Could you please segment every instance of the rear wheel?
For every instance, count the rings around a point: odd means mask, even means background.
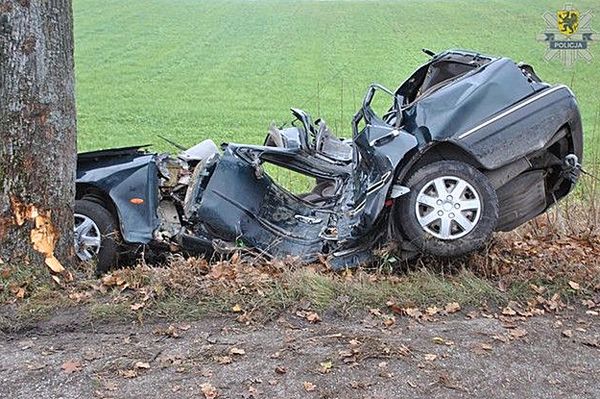
[[[118,255],[118,247],[119,234],[115,218],[108,210],[98,203],[84,199],[75,201],[74,223],[75,252],[80,261],[85,262],[95,262],[95,270],[96,274],[101,274],[106,272],[116,264]]]
[[[470,165],[459,161],[440,161],[425,166],[411,174],[405,184],[411,191],[400,198],[395,209],[395,217],[405,237],[425,253],[442,257],[459,256],[477,250],[490,240],[498,219],[498,202],[496,193],[486,176]]]

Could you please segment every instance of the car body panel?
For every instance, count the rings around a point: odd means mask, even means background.
[[[581,131],[581,119],[575,99],[571,91],[565,86],[560,85],[546,89],[536,95],[532,102],[526,99],[507,110],[507,113],[500,113],[501,118],[496,119],[492,116],[493,122],[475,130],[465,130],[457,136],[455,142],[470,152],[484,168],[492,170],[514,161],[530,153],[543,149],[561,127],[567,125],[573,131]],[[583,153],[582,140],[575,138],[573,151],[581,160]],[[527,138],[527,147],[522,145],[524,136]],[[527,103],[524,107],[519,108],[519,104]],[[580,134],[573,137],[582,137]]]
[[[419,127],[426,127],[427,131],[423,134],[434,140],[444,140],[464,132],[476,126],[488,118],[527,97],[533,94],[535,89],[527,80],[514,62],[506,59],[497,59],[467,74],[453,83],[443,87],[431,94],[420,99],[413,105],[404,111],[405,129],[412,132]]]
[[[152,241],[154,230],[158,227],[159,222],[156,210],[158,203],[158,175],[154,155],[138,151],[140,147],[130,147],[121,149],[100,151],[79,154],[76,181],[77,185],[94,187],[109,196],[118,214],[118,218],[124,242],[145,244]],[[135,204],[130,201],[133,197],[144,200],[142,204]]]

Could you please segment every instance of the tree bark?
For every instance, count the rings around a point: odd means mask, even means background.
[[[0,262],[41,268],[44,263],[57,273],[73,259],[73,209],[76,163],[76,122],[74,90],[73,31],[71,0],[0,0],[0,131],[2,142],[0,149]]]

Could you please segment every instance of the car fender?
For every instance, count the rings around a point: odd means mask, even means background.
[[[120,228],[123,239],[126,243],[136,243],[145,244],[153,240],[153,233],[159,224],[157,213],[158,195],[158,173],[154,155],[144,153],[128,156],[113,157],[85,158],[78,160],[78,164],[76,184],[91,186],[105,194],[110,198],[116,210]]]

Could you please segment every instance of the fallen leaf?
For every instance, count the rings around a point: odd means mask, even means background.
[[[404,313],[408,316],[415,319],[419,319],[422,315],[422,312],[417,308],[404,308]]]
[[[143,362],[139,361],[135,363],[134,367],[137,369],[148,369],[150,368],[150,364],[146,362]]]
[[[370,308],[369,311],[372,315],[379,317],[383,316],[382,315],[381,310],[377,308]]]
[[[208,377],[209,378],[213,376],[213,371],[210,369],[206,368],[202,368],[201,372],[200,370],[200,375],[204,377]]]
[[[275,372],[278,374],[283,374],[287,373],[287,369],[285,367],[281,366],[277,366],[275,369]]]
[[[441,374],[443,375],[439,375],[438,380],[439,383],[445,387],[451,389],[460,389],[460,387],[452,382],[447,374]]]
[[[446,303],[445,310],[446,312],[452,314],[450,313],[455,313],[461,310],[461,309],[460,305],[456,302],[452,302],[447,304]]]
[[[534,284],[530,284],[530,287],[536,294],[541,295],[546,291],[546,288],[542,286],[538,286]]]
[[[72,360],[65,362],[61,367],[61,368],[64,372],[69,374],[81,371],[82,367],[81,363],[73,360]]]
[[[465,317],[468,319],[475,319],[478,315],[478,311],[471,311],[467,313]]]
[[[512,307],[507,306],[502,310],[502,314],[508,316],[512,316],[516,315],[516,311],[511,308]]]
[[[19,299],[23,299],[25,296],[26,291],[25,290],[23,287],[18,287],[14,293],[15,297]]]
[[[258,389],[252,386],[249,386],[248,388],[249,396],[247,397],[252,398],[256,398],[258,394]]]
[[[31,363],[27,365],[27,368],[30,370],[40,370],[46,367],[46,364],[42,363]]]
[[[526,331],[522,329],[517,328],[510,330],[509,334],[514,338],[521,338],[527,335],[528,334],[527,331]]]
[[[242,312],[242,308],[239,304],[235,304],[232,308],[232,312],[238,313]]]
[[[573,281],[569,281],[568,283],[570,287],[574,290],[578,290],[580,289],[580,285],[577,283]]]
[[[472,349],[473,351],[474,352],[479,355],[484,355],[492,351],[493,350],[492,345],[481,342],[483,343],[480,343]]]
[[[131,369],[127,370],[123,370],[119,371],[119,374],[123,376],[125,378],[129,379],[137,377],[137,373],[135,370]]]
[[[599,314],[599,312],[598,311],[588,310],[587,309],[586,314],[594,316],[598,316]]]
[[[432,362],[436,360],[438,356],[435,354],[427,353],[429,354],[425,354],[424,357],[425,361]]]
[[[136,311],[144,307],[145,306],[144,303],[135,303],[130,306],[131,310]]]
[[[568,329],[562,331],[562,335],[568,338],[570,338],[574,335],[573,334],[572,330]]]
[[[403,308],[396,304],[392,301],[388,301],[386,304],[390,310],[394,313],[401,315],[404,315],[405,313]]]
[[[507,335],[505,334],[501,334],[503,335],[496,335],[492,336],[492,338],[499,341],[504,343],[508,343],[509,341],[509,339]]]
[[[232,363],[232,358],[229,356],[217,356],[213,358],[217,363],[222,364],[228,364]]]
[[[8,280],[8,279],[12,273],[12,270],[7,267],[5,268],[3,268],[0,272],[0,277],[1,277],[6,280]]]
[[[230,354],[235,355],[245,355],[246,353],[244,349],[234,347],[229,350],[229,352]]]
[[[204,383],[200,385],[201,391],[206,399],[214,399],[218,397],[218,392],[216,388],[212,385],[209,383]]]
[[[154,334],[159,335],[163,335],[169,337],[175,338],[179,338],[180,337],[179,333],[177,329],[174,325],[170,325],[166,328],[158,328],[154,330]]]
[[[326,374],[330,372],[333,366],[333,365],[332,361],[326,361],[320,363],[320,367],[319,371],[323,374]]]
[[[307,320],[312,323],[316,323],[320,321],[321,321],[321,319],[319,315],[315,312],[309,312],[306,317]]]
[[[444,338],[436,336],[437,337],[433,337],[432,340],[435,344],[442,345],[450,346],[454,345],[454,342],[449,340],[445,340]]]
[[[480,347],[484,350],[488,351],[492,351],[493,349],[493,347],[489,344],[485,343],[481,343]]]
[[[441,310],[436,306],[430,306],[425,309],[425,313],[429,316],[433,316],[439,312]]]
[[[314,391],[316,389],[316,385],[310,382],[306,381],[303,384],[305,391],[310,392]]]
[[[585,299],[581,301],[582,305],[586,306],[588,309],[592,309],[592,308],[596,307],[596,303],[593,300],[589,299]]]

